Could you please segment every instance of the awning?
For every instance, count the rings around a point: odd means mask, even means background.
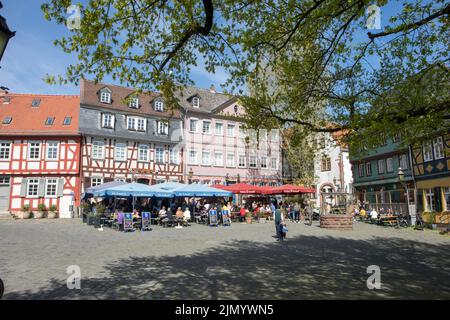
[[[132,183],[128,183],[99,190],[95,190],[92,194],[96,197],[116,196],[121,197],[150,197],[169,198],[173,197],[173,192],[169,191],[158,188],[157,185],[147,186],[149,185],[134,182]]]
[[[312,188],[308,188],[300,186],[289,184],[280,186],[276,187],[273,187],[271,191],[269,191],[271,195],[272,194],[293,194],[310,193],[314,193],[317,191],[316,190]]]
[[[244,183],[237,183],[239,184],[235,184],[227,186],[223,186],[222,189],[229,191],[235,194],[261,194],[262,191],[260,187]]]
[[[84,199],[92,197],[94,192],[122,185],[127,183],[126,182],[120,181],[111,181],[97,186],[88,188],[82,196],[82,199]]]
[[[450,187],[450,177],[443,177],[445,178],[429,179],[430,180],[417,181],[416,185],[418,189],[428,189],[436,187]]]
[[[215,188],[200,184],[187,184],[171,190],[176,197],[232,197],[232,192],[216,188]]]

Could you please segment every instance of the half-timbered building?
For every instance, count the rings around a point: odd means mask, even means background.
[[[23,209],[24,205],[29,205],[32,211],[37,210],[39,204],[44,204],[48,208],[53,205],[57,207],[60,217],[72,217],[73,207],[79,204],[80,170],[79,162],[80,152],[80,137],[78,133],[79,96],[61,96],[26,94],[9,94],[1,93],[0,99],[0,212],[8,212],[15,213]]]
[[[82,173],[83,190],[91,186],[95,186],[112,180],[133,181],[149,184],[168,181],[183,181],[183,134],[180,110],[169,110],[162,96],[156,93],[139,93],[133,89],[120,86],[98,83],[82,79],[80,91],[79,129],[82,136]]]

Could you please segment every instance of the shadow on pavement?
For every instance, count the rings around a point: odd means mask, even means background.
[[[106,271],[105,275],[100,277],[81,278],[81,290],[68,290],[65,280],[51,279],[48,286],[40,288],[36,291],[29,291],[5,293],[4,299],[372,299],[396,298],[407,299],[450,299],[450,245],[433,245],[396,238],[374,238],[370,240],[353,240],[333,237],[300,236],[289,240],[285,243],[259,243],[247,241],[235,241],[222,244],[215,249],[211,249],[191,255],[181,256],[146,257],[128,257],[104,266]],[[380,290],[369,290],[365,282],[370,275],[366,272],[368,265],[378,265],[381,269],[381,278],[382,286]]]

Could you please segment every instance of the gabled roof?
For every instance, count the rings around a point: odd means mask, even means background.
[[[137,93],[135,89],[116,85],[97,83],[93,81],[82,79],[80,85],[80,104],[89,106],[115,110],[125,112],[142,114],[143,115],[153,115],[159,117],[163,116],[170,117],[170,116],[178,118],[181,116],[180,110],[173,110],[173,114],[165,108],[165,112],[160,112],[153,109],[153,100],[158,97],[162,96],[158,93],[153,93],[149,92]],[[98,95],[99,90],[106,87],[111,90],[111,103],[109,104],[100,102]],[[138,95],[140,108],[130,108],[125,101],[127,97],[135,95],[134,94]]]
[[[79,96],[71,95],[50,95],[32,94],[0,93],[0,135],[78,135],[78,123],[79,107],[80,101]],[[55,117],[54,121],[51,126],[45,125],[47,117]],[[12,122],[8,125],[2,124],[4,117],[12,117]],[[41,99],[40,103],[38,107],[32,107],[32,101],[35,99]],[[63,125],[64,117],[71,117],[70,125]],[[10,97],[9,103],[4,103],[3,97]]]
[[[176,93],[176,95],[182,108],[189,111],[193,111],[203,113],[213,113],[222,107],[227,106],[237,99],[233,96],[217,92],[213,92],[209,89],[206,89],[194,87],[185,87],[180,91]],[[200,107],[193,107],[191,101],[194,96],[200,97]]]

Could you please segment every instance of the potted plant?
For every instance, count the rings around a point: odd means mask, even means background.
[[[96,228],[100,228],[101,224],[101,216],[102,218],[106,210],[105,204],[104,206],[102,203],[98,203],[96,206],[96,212],[94,218],[94,227]]]
[[[44,217],[47,210],[46,205],[42,203],[38,205],[37,210],[38,211],[33,213],[33,217],[36,219],[40,219]]]
[[[87,213],[86,217],[86,221],[87,225],[94,225],[95,212],[94,214],[94,212],[90,212],[88,213]]]
[[[253,219],[252,213],[251,212],[247,212],[246,215],[246,222],[247,224],[251,224]]]
[[[84,201],[83,201],[81,205],[82,215],[82,221],[83,223],[87,223],[87,220],[89,212],[90,206],[88,202]]]
[[[30,207],[27,203],[26,205],[23,205],[22,209],[17,215],[18,218],[23,219],[29,219],[31,216],[31,212]]]
[[[266,223],[267,219],[266,217],[266,213],[265,212],[261,212],[261,210],[258,214],[258,222],[261,223]]]
[[[47,218],[52,219],[57,218],[58,214],[56,205],[51,205],[49,208],[47,215]]]

